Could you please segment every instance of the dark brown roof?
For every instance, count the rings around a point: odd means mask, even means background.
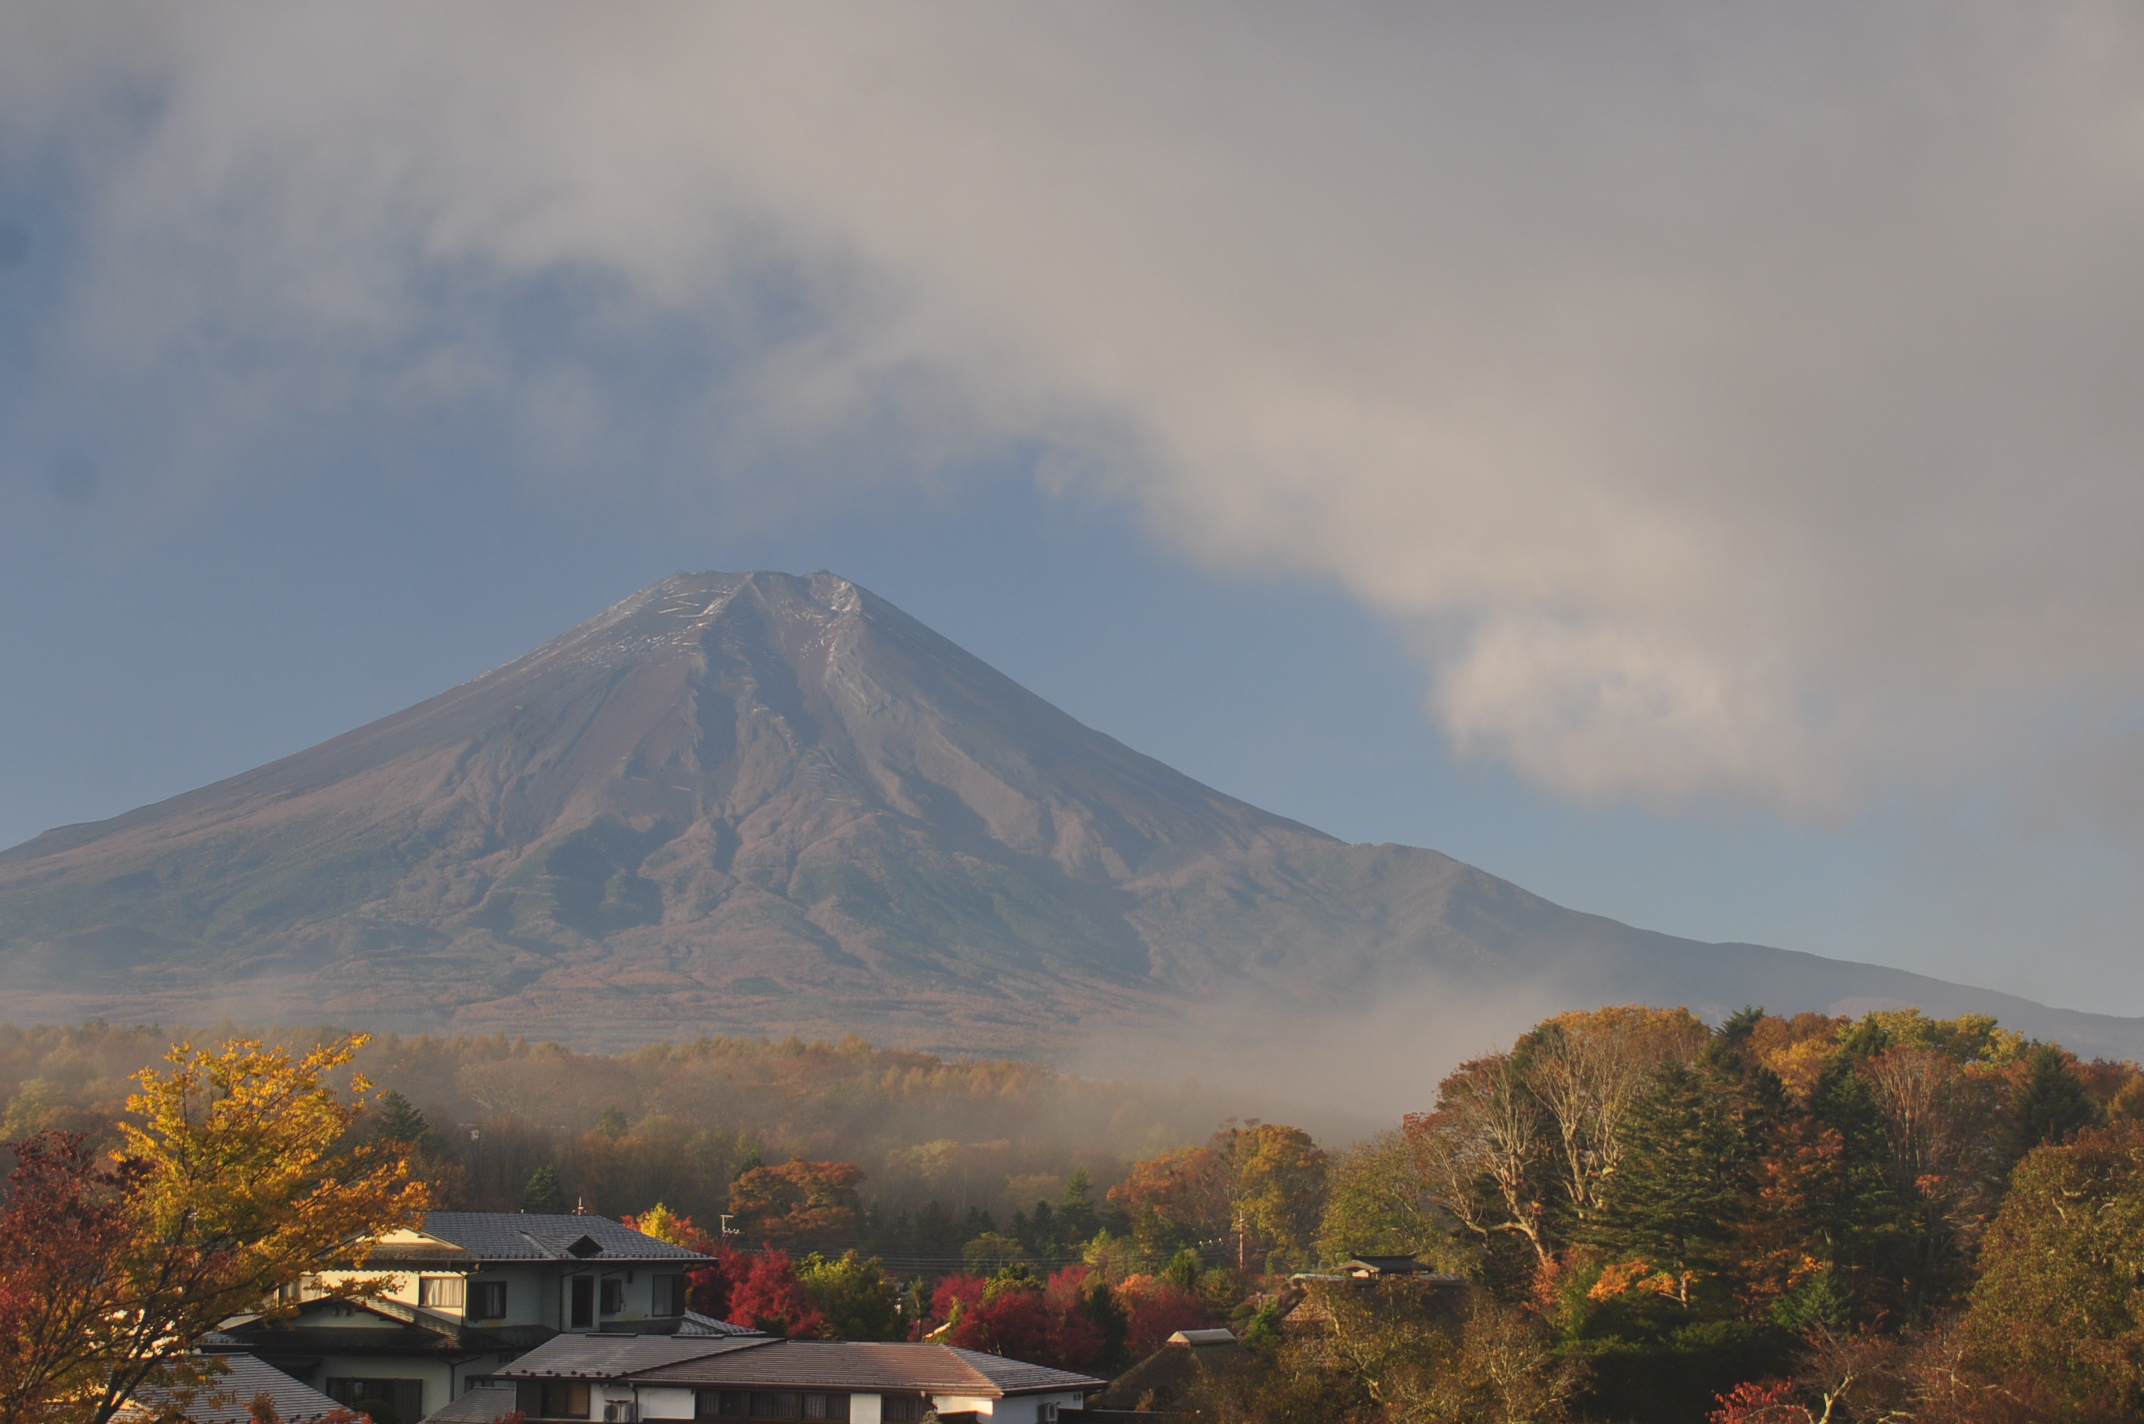
[[[495,1373],[502,1378],[526,1378],[617,1379],[629,1376],[639,1378],[646,1372],[736,1350],[770,1346],[776,1339],[770,1336],[723,1336],[562,1334],[548,1340]]]
[[[1239,1346],[1196,1348],[1179,1345],[1165,1345],[1112,1382],[1105,1391],[1086,1400],[1088,1410],[1135,1410],[1143,1407],[1163,1413],[1182,1407],[1202,1382],[1220,1378],[1249,1367],[1253,1354]]]
[[[656,1383],[907,1391],[985,1396],[1101,1386],[1100,1379],[972,1351],[932,1344],[802,1341],[779,1341],[763,1349],[718,1357],[707,1357],[642,1372],[635,1380]]]
[[[650,1338],[597,1336],[559,1337],[497,1372],[501,1378],[577,1377],[631,1380],[636,1383],[710,1387],[830,1389],[866,1392],[916,1392],[994,1397],[1019,1393],[1094,1388],[1105,1382],[1089,1376],[942,1345],[778,1340],[663,1338],[659,1348]]]

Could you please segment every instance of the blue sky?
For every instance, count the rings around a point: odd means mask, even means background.
[[[136,24],[29,6],[0,26],[0,842],[126,809],[290,752],[478,674],[676,568],[832,568],[873,588],[1089,723],[1232,793],[1351,839],[1432,845],[1558,900],[1657,929],[1888,962],[2076,1006],[2144,1014],[2136,962],[2144,608],[2139,157],[2128,145],[2144,37],[2120,8],[2073,4],[2026,22],[1995,6],[1874,17],[1853,8],[1640,7],[1604,30],[1517,5],[1404,16],[1365,10],[1307,31],[1286,10],[924,10],[895,27],[859,11],[687,12],[632,8],[594,29],[563,9],[522,26],[503,9],[258,13],[210,5]]]

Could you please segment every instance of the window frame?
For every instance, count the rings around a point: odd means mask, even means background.
[[[465,1309],[467,1278],[461,1275],[420,1275],[418,1279],[417,1302],[421,1308],[436,1309]]]
[[[509,1281],[502,1278],[480,1278],[469,1281],[467,1293],[468,1304],[464,1308],[466,1318],[472,1321],[502,1320],[506,1318],[509,1308]],[[485,1307],[495,1299],[497,1310],[487,1312]]]

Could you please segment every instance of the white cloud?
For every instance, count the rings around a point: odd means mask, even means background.
[[[569,7],[186,8],[89,29],[71,10],[15,15],[0,108],[21,152],[46,139],[71,151],[86,192],[84,252],[51,369],[140,391],[140,428],[215,467],[228,433],[340,408],[490,407],[555,479],[636,459],[774,516],[845,480],[914,477],[1012,439],[1051,445],[1203,561],[1328,578],[1413,630],[1434,679],[1429,710],[1457,742],[1567,796],[1671,805],[1717,798],[1833,818],[1896,786],[1943,795],[2033,776],[2053,759],[2131,762],[2125,715],[2144,691],[2144,398],[2144,21],[2115,3],[2054,6],[1441,7],[1435,10]]]

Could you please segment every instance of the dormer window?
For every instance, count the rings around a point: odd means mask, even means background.
[[[586,1259],[601,1254],[604,1248],[589,1235],[584,1234],[565,1247],[566,1252],[578,1259]]]

